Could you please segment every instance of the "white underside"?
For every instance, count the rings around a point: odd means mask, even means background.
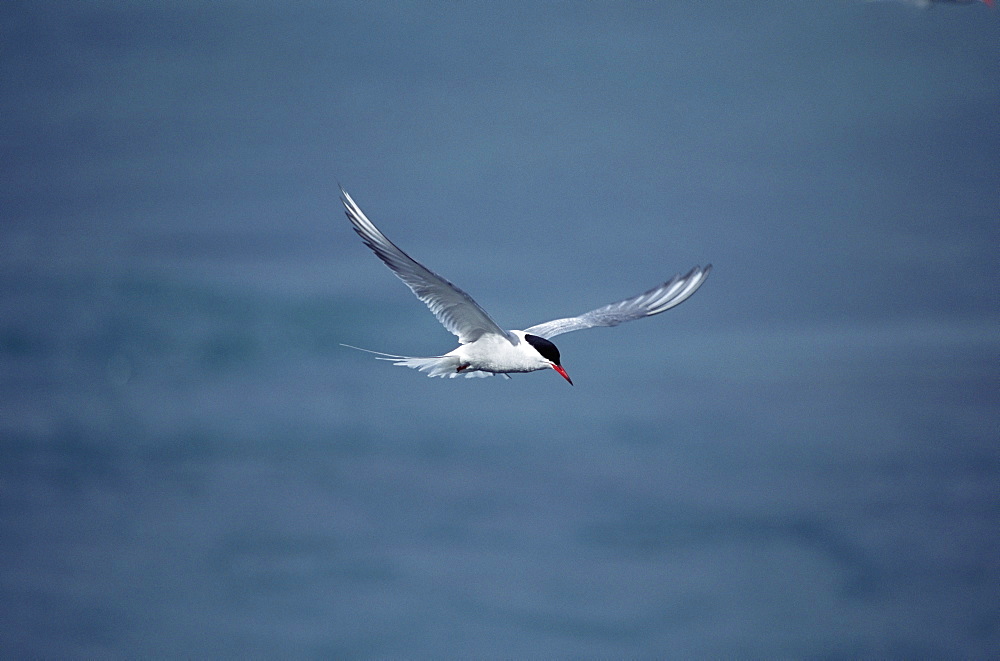
[[[468,369],[460,370],[461,360],[455,356],[446,355],[437,357],[405,357],[393,358],[383,357],[379,359],[391,361],[394,365],[408,367],[425,373],[431,377],[453,378],[461,376],[469,378],[481,378],[493,376],[492,372]]]
[[[551,368],[551,363],[541,356],[529,343],[524,340],[522,331],[511,331],[518,343],[513,344],[505,337],[494,334],[484,335],[474,342],[462,345],[442,356],[426,357],[413,357],[381,353],[348,345],[343,345],[377,355],[378,359],[391,362],[395,365],[407,367],[426,373],[429,377],[455,378],[461,376],[469,378],[481,378],[501,374],[529,372]]]

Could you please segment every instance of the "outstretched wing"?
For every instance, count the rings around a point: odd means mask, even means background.
[[[547,339],[568,332],[601,326],[613,326],[629,321],[658,314],[678,305],[691,296],[705,281],[711,269],[711,264],[703,267],[696,267],[683,276],[678,275],[669,281],[644,293],[591,311],[576,317],[553,320],[524,329],[525,333],[539,336]]]
[[[365,215],[349,195],[341,187],[341,200],[345,207],[347,217],[362,240],[428,307],[446,329],[456,335],[462,344],[473,342],[485,334],[498,334],[506,338],[511,339],[470,296],[459,288],[414,260],[390,241]]]

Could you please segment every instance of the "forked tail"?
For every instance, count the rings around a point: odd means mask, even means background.
[[[380,360],[391,361],[394,365],[408,367],[425,373],[430,377],[454,378],[460,376],[472,378],[477,377],[490,377],[493,373],[478,371],[459,371],[460,359],[454,356],[418,357],[400,356],[366,349],[342,343],[341,346],[373,354]]]

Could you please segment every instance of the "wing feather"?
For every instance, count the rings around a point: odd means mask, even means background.
[[[575,317],[559,319],[536,325],[524,330],[525,333],[539,336],[547,339],[568,332],[602,326],[615,326],[621,323],[658,314],[678,305],[691,296],[705,281],[711,269],[711,264],[703,267],[695,267],[685,275],[678,275],[670,280],[641,294],[591,311]]]
[[[445,328],[457,336],[461,344],[473,342],[485,334],[496,333],[510,340],[511,336],[497,325],[483,309],[465,292],[447,280],[428,269],[409,256],[390,241],[365,215],[345,190],[341,188],[341,200],[345,206],[346,214],[354,229],[364,242],[428,307]]]

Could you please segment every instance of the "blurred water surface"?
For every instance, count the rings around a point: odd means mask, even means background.
[[[439,382],[349,353],[335,343],[364,315],[407,335],[408,324],[349,300],[258,296],[138,279],[82,279],[34,282],[7,301],[47,303],[5,325],[3,341],[3,484],[5,649],[51,657],[100,654],[361,656],[378,655],[657,655],[662,652],[702,655],[978,655],[995,641],[996,515],[995,338],[929,329],[904,343],[844,333],[773,339],[769,345],[721,333],[674,338],[677,369],[624,364],[582,351],[571,360],[598,364],[574,390],[542,374],[478,382]]]
[[[990,657],[999,649],[1000,513],[998,270],[1000,22],[983,6],[915,11],[899,4],[846,2],[565,6],[333,3],[324,7],[12,4],[4,6],[2,134],[11,169],[0,187],[0,653],[10,658],[353,658]],[[351,233],[336,200],[337,177],[393,240],[473,294],[503,325],[521,327],[632,295],[697,263],[715,262],[711,278],[691,301],[655,320],[563,336],[558,342],[574,388],[548,372],[503,379],[432,380],[341,347],[341,342],[418,356],[451,350],[454,341]]]

